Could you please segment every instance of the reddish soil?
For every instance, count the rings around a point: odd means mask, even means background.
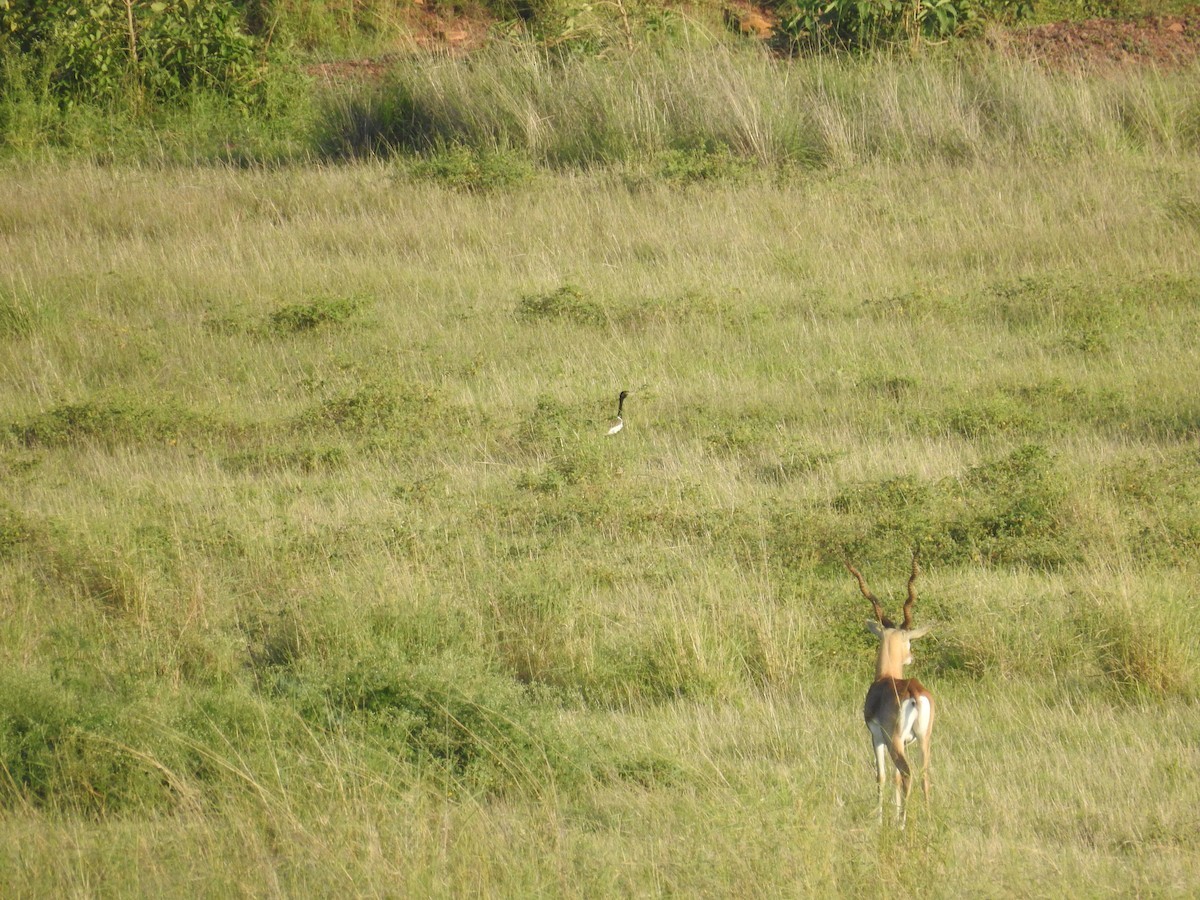
[[[1073,70],[1100,70],[1136,66],[1178,67],[1194,63],[1200,56],[1200,6],[1179,15],[1154,15],[1134,20],[1097,19],[1079,22],[1062,22],[1009,30],[995,39],[997,44],[1020,57],[1031,59],[1053,68]]]

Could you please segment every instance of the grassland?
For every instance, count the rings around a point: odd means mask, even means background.
[[[522,59],[407,70],[378,92],[329,105],[309,160],[267,168],[13,159],[0,174],[0,628],[0,881],[12,896],[417,896],[1194,895],[1197,889],[1200,506],[1200,341],[1200,120],[1193,73],[1092,78],[926,62],[779,63],[697,55],[682,93],[649,61],[620,80],[597,61],[555,73]],[[939,696],[932,806],[916,801],[907,831],[875,827],[873,776],[859,710],[874,659],[863,601],[840,561],[852,554],[877,592],[897,596],[914,542],[926,560],[917,619],[940,624],[917,648],[916,672]],[[387,108],[454,125],[425,147],[404,142]],[[633,389],[622,434],[602,437],[619,389]]]

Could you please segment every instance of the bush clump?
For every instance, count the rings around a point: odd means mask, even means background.
[[[322,726],[386,747],[392,753],[415,764],[440,768],[450,777],[476,790],[497,791],[540,780],[537,770],[553,764],[559,755],[556,738],[516,681],[481,671],[472,662],[451,659],[421,664],[408,663],[388,653],[366,652],[337,674],[310,673],[313,680],[297,699],[303,716]]]
[[[548,292],[524,295],[517,306],[518,318],[530,322],[542,320],[563,320],[584,325],[604,325],[607,321],[607,315],[600,304],[586,295],[581,289],[569,284]]]
[[[414,177],[430,180],[464,193],[485,193],[511,187],[531,179],[534,167],[524,156],[514,151],[499,149],[480,149],[461,146],[453,146],[438,150],[416,161],[410,169]]]
[[[32,673],[14,671],[0,675],[0,761],[5,777],[0,779],[0,807],[22,804],[94,814],[169,804],[174,787],[150,754],[132,748],[143,739],[131,733],[138,723],[122,719],[117,703],[83,695],[54,680]]]
[[[783,30],[798,45],[843,48],[864,48],[901,41],[945,40],[976,29],[989,20],[1016,21],[1027,17],[1034,9],[1034,0],[925,0],[919,3],[901,0],[788,0],[784,5]]]
[[[346,322],[365,305],[362,300],[352,297],[320,297],[308,302],[284,305],[271,313],[269,317],[269,324],[272,331],[282,334],[291,334],[312,331],[326,325],[338,325]]]
[[[203,416],[171,402],[156,405],[123,396],[60,403],[24,422],[11,425],[10,430],[21,442],[29,446],[66,446],[89,440],[109,444],[147,443],[177,440],[187,434],[206,431],[209,424]]]
[[[63,102],[109,102],[131,90],[155,101],[177,102],[195,91],[212,91],[249,105],[260,98],[265,70],[260,42],[246,31],[242,12],[229,0],[187,0],[133,3],[105,2],[80,3],[75,0],[6,0],[0,6],[0,54],[19,57],[42,74],[53,95]]]
[[[384,431],[416,440],[428,432],[427,418],[437,413],[440,402],[438,394],[430,387],[415,383],[396,383],[389,380],[365,382],[350,390],[322,400],[295,420],[296,429],[304,431],[319,431],[331,429],[346,433],[376,434]]]
[[[913,546],[920,545],[922,558],[931,564],[954,565],[969,563],[997,566],[1023,565],[1038,569],[1054,569],[1080,558],[1084,539],[1067,510],[1068,488],[1062,481],[1053,454],[1040,444],[1027,444],[969,469],[962,476],[927,481],[907,474],[848,486],[832,498],[827,508],[782,511],[775,516],[772,540],[780,559],[815,562],[814,555],[836,570],[845,557],[882,559],[895,566],[904,565]]]

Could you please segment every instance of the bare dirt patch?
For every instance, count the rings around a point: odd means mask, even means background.
[[[1071,70],[1106,70],[1144,66],[1174,68],[1194,64],[1200,57],[1200,6],[1178,15],[1153,15],[1131,20],[1097,19],[1075,22],[1059,22],[1024,28],[1013,28],[995,37],[995,42],[1009,52],[1056,69]]]

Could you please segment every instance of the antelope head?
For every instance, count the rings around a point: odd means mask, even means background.
[[[872,605],[875,618],[866,622],[866,629],[880,639],[879,654],[876,678],[887,676],[901,679],[903,666],[912,663],[911,642],[927,634],[933,626],[913,627],[912,612],[917,598],[915,585],[919,572],[918,555],[914,551],[911,570],[907,586],[907,598],[902,607],[903,619],[898,626],[884,611],[879,599],[870,591],[861,573],[847,561],[845,565],[855,578],[863,595]]]

